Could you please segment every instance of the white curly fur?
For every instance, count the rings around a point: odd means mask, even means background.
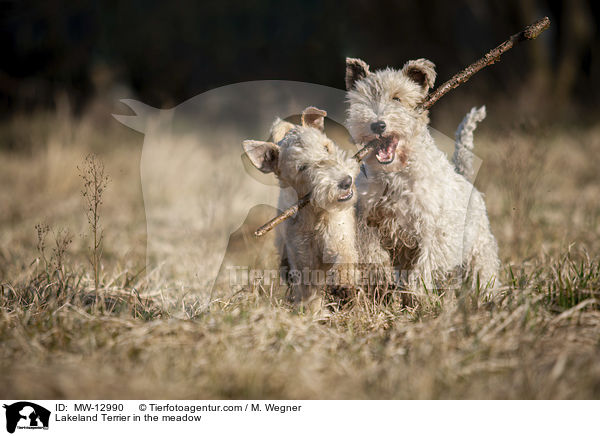
[[[418,109],[435,78],[434,64],[423,59],[408,62],[401,71],[388,68],[370,73],[365,63],[366,71],[348,92],[347,127],[356,142],[363,145],[376,138],[392,138],[398,141],[395,150],[386,152],[393,157],[392,163],[379,163],[388,156],[374,151],[365,161],[366,176],[361,174],[356,184],[359,192],[359,241],[367,241],[359,246],[361,262],[380,262],[408,272],[407,287],[419,292],[422,283],[428,288],[444,286],[443,281],[450,273],[460,270],[465,278],[479,276],[481,283],[493,285],[499,269],[496,241],[491,231],[482,194],[464,177],[455,171],[445,154],[437,148],[428,130],[428,112]],[[386,123],[385,131],[379,135],[374,133],[371,124],[382,121]],[[462,146],[469,146],[467,126],[463,126]]]

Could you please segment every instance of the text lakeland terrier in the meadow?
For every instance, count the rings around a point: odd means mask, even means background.
[[[355,193],[355,180],[359,170],[359,164],[324,134],[324,119],[326,112],[310,106],[302,113],[302,125],[298,126],[277,118],[270,132],[274,142],[255,141],[249,140],[243,142],[244,149],[251,162],[262,172],[275,174],[280,184],[279,208],[283,210],[295,202],[298,198],[310,193],[310,204],[277,229],[277,244],[284,264],[289,266],[288,280],[291,286],[294,300],[298,302],[312,296],[326,285],[347,287],[352,285],[354,278],[353,268],[359,258],[356,246]],[[283,189],[291,186],[293,190]],[[319,277],[320,273],[327,277]]]
[[[363,145],[378,139],[380,143],[364,162],[365,171],[356,182],[359,194],[358,207],[358,225],[362,262],[388,265],[408,272],[407,287],[414,292],[444,286],[444,279],[453,273],[459,272],[461,277],[488,287],[494,286],[500,265],[496,240],[492,234],[483,197],[466,178],[472,171],[471,165],[472,133],[476,125],[485,115],[484,109],[471,111],[460,126],[457,135],[457,148],[453,165],[436,145],[428,130],[428,111],[420,108],[436,78],[435,65],[424,58],[407,62],[400,71],[389,68],[372,72],[363,60],[348,58],[346,64],[346,82],[348,103],[347,126],[356,143]]]

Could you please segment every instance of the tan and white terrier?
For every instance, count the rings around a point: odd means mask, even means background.
[[[243,147],[252,164],[265,173],[274,173],[280,184],[279,208],[283,210],[295,203],[298,199],[310,193],[310,203],[277,228],[277,244],[282,258],[289,266],[288,281],[291,285],[294,300],[299,302],[315,295],[316,291],[326,288],[331,289],[351,285],[353,281],[353,269],[358,259],[356,240],[355,196],[355,180],[359,171],[358,163],[324,134],[324,120],[326,112],[313,107],[303,110],[301,126],[278,119],[274,122],[271,133],[274,142],[248,140],[243,142]]]

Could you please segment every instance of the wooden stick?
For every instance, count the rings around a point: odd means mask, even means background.
[[[289,218],[299,211],[299,209],[305,206],[309,203],[310,199],[310,194],[308,194],[303,197],[294,205],[288,208],[282,213],[257,229],[254,233],[255,236],[258,237],[262,236],[271,230],[276,226]]]
[[[433,93],[429,94],[424,102],[421,106],[422,110],[427,110],[432,106],[443,96],[453,89],[466,82],[476,73],[482,69],[497,62],[504,53],[522,41],[535,39],[550,26],[550,21],[548,17],[544,17],[526,28],[522,31],[513,35],[507,40],[489,52],[483,57],[468,66],[436,89]],[[298,203],[290,207],[276,217],[257,229],[254,233],[256,237],[262,236],[287,219],[291,217],[310,202],[310,193],[298,200]],[[373,140],[354,155],[355,159],[360,162],[373,150],[379,141]]]
[[[522,41],[535,39],[550,26],[550,21],[548,17],[544,17],[533,24],[527,27],[522,31],[513,35],[507,40],[489,52],[483,57],[468,66],[436,89],[436,91],[428,95],[425,102],[421,105],[422,109],[427,110],[443,96],[451,90],[466,82],[476,73],[482,69],[499,61],[502,54],[509,50],[517,44]]]

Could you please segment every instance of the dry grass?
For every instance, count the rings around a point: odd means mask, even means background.
[[[351,307],[320,313],[301,312],[260,286],[234,295],[224,291],[209,299],[206,285],[198,282],[197,273],[183,268],[146,271],[146,222],[140,179],[141,137],[127,129],[90,119],[74,120],[64,113],[7,121],[0,132],[20,151],[0,150],[0,292],[0,392],[3,398],[515,398],[600,398],[600,203],[600,161],[600,129],[574,131],[533,129],[485,132],[478,140],[477,148],[484,162],[476,183],[486,194],[493,229],[498,239],[505,268],[501,277],[504,287],[491,299],[464,290],[418,303],[414,308],[403,307],[397,300],[377,305],[363,298]],[[94,284],[94,271],[87,262],[87,222],[77,167],[91,150],[99,155],[112,179],[101,209],[104,235],[98,290]],[[218,266],[222,254],[213,236],[204,230],[228,211],[215,205],[210,209],[188,204],[200,221],[197,228],[204,236],[202,249],[207,262]],[[196,177],[200,187],[206,178],[217,178],[225,193],[228,175],[210,168]],[[38,239],[35,225],[48,222],[45,232],[44,244]],[[219,159],[221,170],[227,159],[240,158],[237,149]],[[177,253],[178,244],[163,244],[164,253]],[[193,185],[163,187],[166,196],[173,189],[193,189]],[[176,214],[186,205],[168,203]]]

